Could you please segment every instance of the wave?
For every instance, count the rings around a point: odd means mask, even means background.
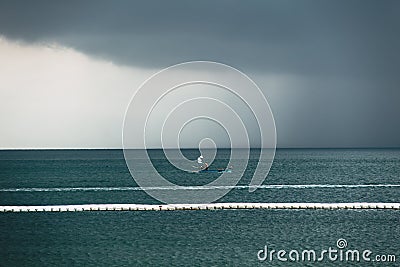
[[[269,185],[251,186],[247,185],[225,186],[182,186],[160,187],[76,187],[44,188],[4,188],[0,189],[0,192],[83,192],[90,191],[94,192],[99,191],[136,191],[159,190],[202,190],[235,189],[298,189],[321,188],[366,188],[389,187],[400,187],[400,184],[344,184],[340,185],[332,184],[311,184],[295,185]]]

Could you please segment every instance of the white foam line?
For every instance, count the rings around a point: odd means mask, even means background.
[[[228,209],[298,209],[302,210],[307,209],[341,209],[376,210],[380,209],[393,210],[400,210],[400,203],[361,203],[357,202],[355,203],[220,203],[198,204],[166,204],[162,205],[146,204],[94,204],[72,205],[58,205],[36,206],[0,206],[0,212],[68,212],[91,211],[138,211],[149,210],[153,211],[174,210],[205,210]]]
[[[400,187],[400,184],[360,184],[358,185],[354,184],[340,185],[309,184],[307,185],[269,185],[251,186],[247,185],[225,186],[184,186],[162,187],[144,187],[146,188],[138,187],[81,187],[59,188],[6,188],[0,189],[0,192],[64,192],[95,191],[131,191],[154,190],[202,190],[235,189],[247,189],[251,188],[260,189],[288,189],[292,188],[296,189],[319,188],[363,188],[386,187]]]

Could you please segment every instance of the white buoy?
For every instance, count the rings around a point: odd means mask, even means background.
[[[301,209],[328,209],[373,209],[396,210],[400,210],[400,203],[212,203],[208,204],[169,204],[159,205],[137,204],[94,204],[72,205],[55,205],[33,206],[0,206],[0,212],[68,212],[91,211],[144,211],[148,210],[159,211],[184,210],[207,210],[230,209]]]

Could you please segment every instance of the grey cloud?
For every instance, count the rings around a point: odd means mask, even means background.
[[[316,1],[145,1],[138,2],[128,1],[111,2],[105,1],[82,2],[78,1],[59,3],[52,1],[40,1],[33,4],[17,1],[0,4],[0,32],[8,37],[37,42],[60,42],[87,53],[107,58],[122,64],[157,67],[167,66],[178,62],[196,59],[206,59],[219,61],[257,71],[302,73],[355,74],[361,75],[380,72],[384,75],[392,74],[395,66],[400,62],[399,53],[393,53],[400,45],[400,19],[398,15],[400,3],[396,1]]]
[[[278,141],[281,146],[400,146],[400,126],[397,122],[400,114],[400,52],[400,1],[391,0],[381,1],[329,1],[325,0],[281,1],[223,1],[70,1],[66,2],[42,1],[30,2],[14,1],[0,2],[0,33],[8,38],[31,43],[49,43],[56,42],[76,49],[90,55],[126,65],[158,69],[189,60],[209,60],[227,63],[257,78],[263,88],[263,76],[278,74],[300,77],[303,82],[290,85],[294,93],[282,102],[264,87],[267,96],[277,119]]]

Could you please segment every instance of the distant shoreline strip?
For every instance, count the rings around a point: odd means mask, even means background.
[[[264,209],[305,210],[315,209],[332,210],[344,209],[357,210],[400,210],[400,203],[360,203],[355,203],[221,203],[199,204],[166,204],[162,205],[132,204],[95,204],[73,205],[60,205],[38,206],[0,206],[0,212],[71,212],[94,211],[165,211],[188,210],[212,210],[231,209],[235,210],[242,209]]]
[[[81,192],[94,191],[92,192],[101,191],[133,191],[168,190],[202,190],[235,189],[297,189],[320,188],[363,188],[396,187],[400,187],[400,184],[369,184],[349,185],[351,184],[343,185],[339,185],[329,184],[325,185],[321,184],[311,184],[307,185],[269,185],[251,186],[247,185],[225,186],[181,186],[159,187],[85,187],[53,188],[6,188],[0,189],[0,192]]]

